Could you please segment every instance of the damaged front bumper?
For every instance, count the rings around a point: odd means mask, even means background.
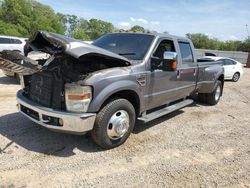
[[[95,122],[96,114],[94,113],[73,113],[61,111],[57,111],[52,109],[43,107],[26,98],[23,94],[23,90],[19,90],[17,94],[17,105],[20,112],[34,122],[54,131],[81,135],[86,133],[87,132],[92,130]]]

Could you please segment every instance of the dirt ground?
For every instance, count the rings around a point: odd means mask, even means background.
[[[86,136],[78,136],[55,133],[36,125],[18,113],[16,108],[15,93],[20,87],[14,79],[6,77],[0,71],[0,187],[131,187],[250,187],[250,69],[245,69],[245,74],[238,83],[226,82],[223,96],[218,105],[212,107],[197,103],[147,124],[137,123],[133,133],[125,144],[113,150],[103,151],[98,147]]]

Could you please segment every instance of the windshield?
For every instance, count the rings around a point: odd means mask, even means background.
[[[142,60],[144,57],[154,37],[155,36],[143,34],[136,34],[122,33],[118,33],[116,34],[111,34],[105,35],[96,40],[93,44],[94,45],[110,51],[125,57],[131,60]]]

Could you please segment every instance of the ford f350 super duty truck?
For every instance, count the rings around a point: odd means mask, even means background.
[[[94,141],[103,148],[108,149],[116,147],[124,143],[128,138],[134,127],[136,120],[147,122],[191,104],[193,100],[189,97],[198,93],[198,98],[211,105],[217,104],[223,92],[224,76],[224,69],[220,63],[212,62],[203,62],[199,64],[194,53],[194,48],[192,43],[189,39],[165,34],[147,33],[113,33],[102,36],[91,45],[77,40],[53,33],[45,32],[38,32],[25,44],[25,56],[9,51],[1,52],[0,57],[0,68],[7,71],[14,71],[21,76],[22,89],[17,94],[17,105],[20,112],[38,124],[55,131],[77,134],[83,134],[90,132]],[[33,51],[39,51],[50,55],[48,59],[34,61],[26,56]]]

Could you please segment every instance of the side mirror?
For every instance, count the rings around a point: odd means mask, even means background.
[[[164,51],[163,59],[163,63],[162,70],[165,71],[175,71],[177,68],[177,53],[175,52],[170,52],[166,51],[165,53]]]

